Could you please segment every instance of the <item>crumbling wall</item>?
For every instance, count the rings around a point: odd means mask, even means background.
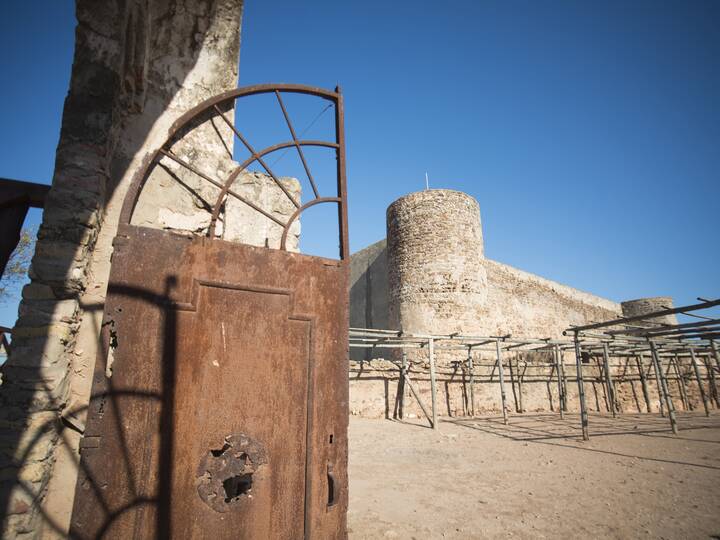
[[[164,141],[169,126],[183,113],[209,96],[236,87],[242,0],[179,0],[111,1],[77,0],[76,46],[70,85],[65,104],[52,186],[46,205],[30,275],[32,281],[25,289],[13,335],[13,351],[3,369],[3,384],[0,393],[1,450],[0,507],[4,513],[4,535],[8,537],[61,537],[67,529],[75,483],[78,440],[82,431],[96,353],[111,253],[120,207],[131,177],[145,155]],[[164,204],[185,208],[184,214],[191,217],[208,194],[195,179],[187,191],[200,189],[200,196],[158,198],[158,216],[162,226],[198,229],[174,222],[171,214],[159,215]],[[212,162],[220,145],[218,141],[198,149]],[[267,181],[257,177],[258,186]]]

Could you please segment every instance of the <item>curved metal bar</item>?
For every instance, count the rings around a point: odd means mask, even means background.
[[[227,118],[220,108],[215,104],[214,109],[217,113],[230,128],[251,154],[251,157],[257,160],[260,164],[273,179],[278,187],[284,192],[287,197],[297,209],[300,205],[281,182],[270,168],[261,157],[257,153],[254,148],[232,123]]]
[[[277,144],[266,148],[254,154],[248,158],[231,173],[220,192],[214,206],[208,231],[208,237],[213,238],[215,233],[216,224],[222,204],[227,194],[231,192],[231,187],[239,174],[259,158],[278,150],[298,145],[303,146],[317,146],[337,149],[339,145],[335,143],[324,141],[306,140],[308,141],[289,141]]]
[[[331,101],[335,104],[336,110],[341,97],[339,91],[333,92],[320,88],[303,85],[289,84],[262,84],[231,90],[217,95],[205,101],[183,114],[174,122],[169,130],[165,143],[159,148],[152,152],[147,154],[133,178],[130,185],[124,201],[119,220],[120,224],[129,224],[140,194],[149,175],[150,169],[160,156],[160,151],[174,138],[176,134],[197,116],[215,106],[241,97],[269,93],[273,93],[277,90],[283,92],[313,95]]]
[[[340,204],[342,203],[342,199],[338,197],[320,197],[322,198],[317,198],[303,205],[294,212],[289,219],[284,228],[283,233],[281,238],[280,249],[286,252],[286,243],[287,235],[292,224],[304,210],[317,204],[330,202],[334,202]]]

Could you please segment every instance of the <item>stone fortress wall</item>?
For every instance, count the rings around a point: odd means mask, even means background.
[[[444,334],[457,333],[485,336],[508,335],[529,338],[563,338],[562,333],[567,327],[654,311],[673,304],[668,297],[633,300],[620,304],[523,271],[484,257],[482,230],[478,203],[469,195],[452,190],[427,190],[405,196],[390,205],[387,212],[387,240],[381,240],[351,256],[350,327],[392,329],[419,334]],[[372,417],[392,416],[395,405],[398,379],[398,367],[387,360],[399,355],[386,349],[351,349],[350,389],[351,412]],[[517,411],[557,410],[558,399],[557,383],[550,380],[552,356],[548,353],[506,353],[504,357],[510,407]],[[468,414],[467,375],[458,363],[466,353],[436,354],[438,365],[440,414],[452,415]],[[473,352],[476,378],[475,393],[477,412],[498,412],[501,404],[494,352]],[[603,384],[599,382],[600,366],[593,361],[583,367],[590,409],[607,411],[607,399]],[[430,403],[429,375],[426,352],[409,353],[414,379],[421,395]],[[618,399],[629,410],[646,410],[639,384],[617,384]],[[613,368],[613,372],[638,374],[634,359],[621,360],[622,367]],[[568,404],[571,410],[579,407],[576,384],[568,383]],[[404,398],[406,411],[421,417],[422,413],[409,392]],[[653,378],[648,386],[652,405],[658,411],[659,397]],[[568,377],[574,376],[574,355],[566,351],[564,360]],[[691,396],[699,406],[699,396],[691,391]]]

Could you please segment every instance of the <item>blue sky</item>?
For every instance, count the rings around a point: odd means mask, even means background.
[[[696,296],[720,297],[720,31],[720,1],[544,1],[359,2],[246,0],[240,62],[240,85],[268,82],[296,82],[331,88],[340,83],[345,93],[351,247],[353,252],[385,236],[385,208],[397,197],[424,187],[424,172],[429,172],[431,187],[460,189],[478,198],[482,211],[486,256],[613,300],[670,294],[678,304],[694,302]],[[3,81],[0,105],[0,176],[46,182],[50,180],[72,56],[74,19],[72,1],[47,0],[34,3],[6,3],[0,21],[0,71]],[[0,324],[13,324],[15,305],[0,307]],[[308,107],[300,110],[298,126],[306,125],[318,110]],[[303,233],[319,235],[317,222],[310,218],[303,223]]]

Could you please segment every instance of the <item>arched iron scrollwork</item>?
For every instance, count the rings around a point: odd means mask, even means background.
[[[120,218],[120,225],[129,225],[146,182],[161,159],[167,158],[219,189],[219,193],[213,205],[207,237],[216,238],[216,226],[225,201],[229,197],[233,197],[284,229],[279,248],[285,251],[289,229],[304,210],[321,203],[336,203],[338,207],[340,257],[343,261],[349,258],[347,211],[347,193],[345,163],[344,123],[343,98],[339,87],[332,91],[309,86],[288,84],[267,84],[240,88],[217,95],[196,106],[181,116],[171,127],[165,142],[146,159],[134,177],[124,202]],[[172,146],[179,141],[198,119],[209,118],[217,118],[226,125],[252,155],[233,170],[224,181],[218,180],[172,152]],[[237,99],[258,94],[274,94],[281,110],[291,136],[290,140],[257,150],[228,117],[226,112]],[[335,110],[335,141],[299,139],[281,95],[293,93],[315,96],[331,102]],[[233,189],[233,184],[241,174],[255,162],[261,166],[294,206],[295,210],[287,221],[283,221]],[[313,192],[313,199],[303,204],[297,201],[272,170],[265,160],[268,155],[287,148],[295,148]],[[337,161],[337,191],[335,196],[322,196],[314,178],[303,150],[305,146],[314,147],[323,147],[335,149]]]

